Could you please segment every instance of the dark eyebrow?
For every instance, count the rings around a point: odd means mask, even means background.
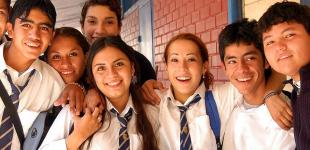
[[[268,36],[263,37],[263,41],[264,41],[272,36],[270,35],[266,35]]]
[[[236,57],[234,56],[225,56],[224,59],[224,61],[231,59],[236,59]]]
[[[22,24],[23,23],[28,22],[28,23],[37,24],[32,20],[30,20],[26,18],[18,18],[21,19]],[[50,28],[52,28],[52,24],[50,23],[45,22],[41,23],[37,23],[40,25],[44,25]]]
[[[101,63],[97,63],[99,64],[95,64],[95,66],[105,66],[107,64]]]
[[[119,61],[126,60],[124,58],[120,58],[118,59],[112,62],[114,63]]]

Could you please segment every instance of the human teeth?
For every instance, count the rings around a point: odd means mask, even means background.
[[[278,59],[284,59],[290,57],[287,55],[283,56],[282,56]]]
[[[26,45],[33,47],[38,47],[40,45],[36,43],[26,43]]]
[[[69,74],[70,74],[74,71],[64,71],[66,72],[62,72],[62,74],[66,75]]]
[[[106,83],[110,86],[114,86],[120,83],[120,81],[116,81],[118,82],[114,82]]]
[[[189,80],[191,78],[189,77],[177,77],[178,80]]]
[[[240,78],[236,80],[241,81],[242,81],[242,82],[250,80],[252,78]]]

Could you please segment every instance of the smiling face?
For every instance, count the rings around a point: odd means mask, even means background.
[[[15,25],[14,26],[10,23],[7,24],[7,27],[9,35],[12,39],[12,44],[10,48],[13,50],[18,58],[15,59],[21,59],[34,60],[38,58],[47,48],[49,43],[50,43],[53,36],[53,33],[52,24],[50,20],[46,14],[39,9],[36,9],[36,8],[31,10],[28,16],[24,19],[17,18],[15,21]]]
[[[118,49],[114,47],[105,47],[97,53],[93,60],[92,65],[92,71],[94,78],[96,84],[99,89],[111,102],[111,103],[119,101],[120,99],[124,100],[128,100],[129,94],[129,89],[132,77],[134,73],[133,65],[125,54]]]
[[[93,5],[95,6],[90,6],[87,11],[85,18],[85,20],[82,25],[82,31],[87,39],[89,43],[93,43],[94,41],[100,37],[111,36],[116,36],[120,34],[120,27],[115,12],[111,11],[108,6],[98,5]]]
[[[196,44],[189,40],[183,40],[179,39],[170,44],[168,49],[167,58],[167,68],[169,79],[172,85],[174,93],[176,99],[184,102],[188,97],[192,95],[199,86],[203,73],[206,71],[208,64],[207,62],[203,63],[200,54],[199,50]]]
[[[278,72],[287,75],[291,76],[294,80],[299,81],[300,79],[299,70],[304,66],[310,62],[310,51],[309,46],[310,40],[310,36],[302,24],[291,22],[292,23],[283,22],[285,23],[280,23],[271,27],[271,29],[263,33],[263,41],[265,54],[268,61],[272,68]]]
[[[50,65],[55,69],[56,69],[66,83],[71,83],[76,82],[80,79],[84,72],[85,68],[85,56],[81,47],[73,37],[69,37],[63,36],[59,36],[55,37],[52,43],[47,52],[47,60]]]
[[[233,44],[226,47],[225,50],[224,62],[226,75],[227,75],[231,83],[238,89],[240,93],[246,97],[249,95],[253,96],[260,90],[264,90],[265,80],[264,73],[264,69],[269,66],[264,62],[262,55],[256,47],[252,44],[249,45],[244,43],[237,44]]]

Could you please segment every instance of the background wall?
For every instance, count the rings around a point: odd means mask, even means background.
[[[244,5],[243,9],[244,13],[244,16],[247,18],[255,19],[258,20],[261,16],[268,8],[268,7],[277,2],[280,2],[284,0],[243,0]],[[292,1],[300,3],[300,0],[290,0],[288,1]]]

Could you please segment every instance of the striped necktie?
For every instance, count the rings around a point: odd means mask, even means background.
[[[1,150],[9,150],[11,149],[13,133],[14,132],[13,127],[13,123],[7,108],[5,108],[2,117],[2,122],[0,128],[0,146]],[[12,102],[16,108],[17,110],[19,103],[19,95],[28,84],[31,78],[35,72],[35,70],[32,70],[25,83],[23,86],[19,86],[17,87],[14,85],[11,77],[7,70],[4,70],[4,74],[6,75],[11,87],[12,91],[13,94],[9,96]]]
[[[127,129],[127,125],[130,120],[132,116],[133,111],[131,107],[127,113],[126,113],[124,117],[121,117],[117,111],[113,108],[112,107],[111,112],[116,115],[118,119],[121,126],[121,128],[119,132],[119,146],[118,150],[129,150],[130,148],[130,142],[128,133]]]
[[[192,150],[192,146],[191,139],[189,131],[189,129],[186,116],[186,112],[190,106],[198,102],[201,98],[199,94],[197,94],[192,101],[188,104],[184,106],[178,106],[180,113],[180,131],[180,150]]]

